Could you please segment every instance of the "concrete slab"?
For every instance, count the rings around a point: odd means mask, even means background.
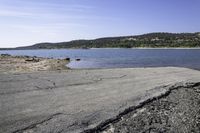
[[[198,71],[185,68],[166,67],[164,68],[134,68],[114,69],[80,70],[72,70],[57,72],[41,72],[29,73],[7,74],[0,74],[0,132],[8,133],[13,132],[42,132],[46,133],[51,132],[81,132],[89,128],[92,128],[104,121],[115,116],[129,107],[137,104],[149,96],[158,95],[166,91],[160,87],[160,89],[153,89],[156,87],[183,82],[200,82],[200,72]]]

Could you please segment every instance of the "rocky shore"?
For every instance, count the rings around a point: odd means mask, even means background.
[[[13,56],[6,54],[1,54],[0,57],[0,72],[28,72],[45,71],[49,71],[64,70],[68,69],[66,66],[66,65],[69,61],[69,58],[63,59],[57,59],[45,58],[39,57],[21,56]]]

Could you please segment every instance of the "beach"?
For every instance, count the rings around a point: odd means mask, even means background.
[[[102,132],[107,133],[136,131],[134,132],[147,132],[151,131],[158,132],[162,131],[171,132],[181,132],[186,127],[184,131],[189,132],[194,131],[199,131],[199,95],[200,72],[199,71],[186,68],[170,67],[142,68],[128,68],[106,69],[82,69],[76,70],[60,67],[52,67],[55,69],[42,69],[41,65],[31,65],[38,62],[37,58],[29,57],[26,61],[27,69],[9,69],[4,66],[13,67],[9,65],[10,61],[6,61],[1,58],[1,62],[0,83],[0,132],[9,133],[48,133],[52,132],[54,133],[67,132],[71,133],[84,132]],[[22,60],[22,57],[5,57],[12,62],[19,59]],[[173,116],[173,120],[170,118],[168,124],[166,121],[168,116]],[[184,126],[183,121],[192,121],[188,123],[186,122]],[[54,64],[58,60],[53,60]],[[174,128],[169,128],[170,124]],[[49,67],[49,64],[44,65]],[[34,70],[31,68],[34,66]]]

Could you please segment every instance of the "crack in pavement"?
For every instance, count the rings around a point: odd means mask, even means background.
[[[37,89],[25,90],[21,90],[13,92],[10,92],[0,93],[0,95],[16,94],[19,93],[27,92],[36,91],[45,90],[49,90],[56,89],[57,87],[56,82],[53,81],[49,79],[40,78],[36,77],[33,77],[29,75],[26,76],[30,79],[27,79],[22,81],[26,81],[31,79],[36,80],[46,81],[52,84],[52,86],[43,87],[37,86],[39,85],[33,86]],[[110,79],[118,79],[128,76],[126,75],[121,75],[123,76],[115,77],[100,78],[96,80],[94,79],[90,79],[93,81],[91,82],[81,83],[69,84],[66,86],[76,86],[87,85],[96,83],[103,80]],[[12,81],[11,79],[10,81]],[[21,81],[20,79],[19,81]],[[8,80],[7,82],[9,82]]]
[[[84,78],[84,79],[89,80],[91,80],[95,82],[95,83],[103,80],[110,79],[118,79],[128,76],[126,75],[121,75],[123,76],[110,77],[99,77],[101,78],[96,77],[92,79],[88,78]],[[97,78],[99,79],[94,79]]]
[[[11,92],[0,93],[0,95],[8,95],[20,93],[27,92],[35,91],[46,90],[51,90],[56,88],[56,86],[51,86],[53,87],[50,86],[46,87],[42,88],[44,87],[34,86],[36,89],[26,90],[22,90]]]
[[[128,76],[126,75],[121,75],[123,76],[115,77],[108,77],[100,78],[96,80],[93,81],[98,81],[96,82],[108,79],[118,79]]]
[[[97,83],[93,81],[94,82],[89,82],[81,83],[69,84],[66,86],[76,86],[87,85]]]
[[[123,75],[118,77],[108,77],[109,78],[89,79],[89,80],[92,80],[92,82],[85,82],[85,83],[75,83],[75,84],[69,84],[67,86],[81,86],[81,85],[89,85],[89,84],[93,84],[103,80],[106,80],[106,79],[119,79],[124,77],[128,75]],[[87,79],[85,78],[85,79]],[[87,80],[88,80],[88,79]]]
[[[33,91],[46,90],[51,90],[56,88],[52,87],[47,86],[49,87],[46,87],[42,88],[44,87],[34,86],[34,87],[38,89],[31,90],[29,91]]]
[[[40,88],[36,86],[35,85],[36,89],[28,90],[23,90],[12,92],[10,92],[0,93],[0,95],[10,95],[20,93],[26,92],[37,91],[41,90],[41,88]]]
[[[26,81],[32,79],[36,80],[37,79],[37,80],[46,81],[52,84],[52,86],[42,87],[41,87],[37,85],[32,87],[35,87],[37,89],[25,90],[20,90],[12,92],[7,92],[3,93],[5,92],[1,93],[0,94],[1,95],[5,95],[14,94],[26,92],[36,91],[45,90],[50,90],[58,88],[57,87],[55,82],[51,80],[47,79],[38,78],[39,77],[34,78],[29,75],[26,76],[30,79],[23,80],[24,81]],[[12,82],[12,81],[13,80],[9,81]],[[18,80],[21,81],[23,81],[22,80]]]
[[[63,113],[57,113],[55,114],[54,114],[43,120],[32,124],[28,126],[21,129],[19,129],[13,132],[14,133],[19,133],[26,132],[24,131],[30,130],[37,127],[37,126],[42,124],[60,115],[63,115]]]
[[[31,79],[18,80],[11,79],[9,80],[0,80],[0,82],[22,82],[30,80]]]

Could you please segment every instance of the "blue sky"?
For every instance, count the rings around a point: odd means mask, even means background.
[[[200,0],[0,0],[0,47],[13,47],[30,45],[41,42],[57,42],[68,41],[78,39],[92,39],[101,37],[114,36],[134,35],[152,32],[200,32]]]

